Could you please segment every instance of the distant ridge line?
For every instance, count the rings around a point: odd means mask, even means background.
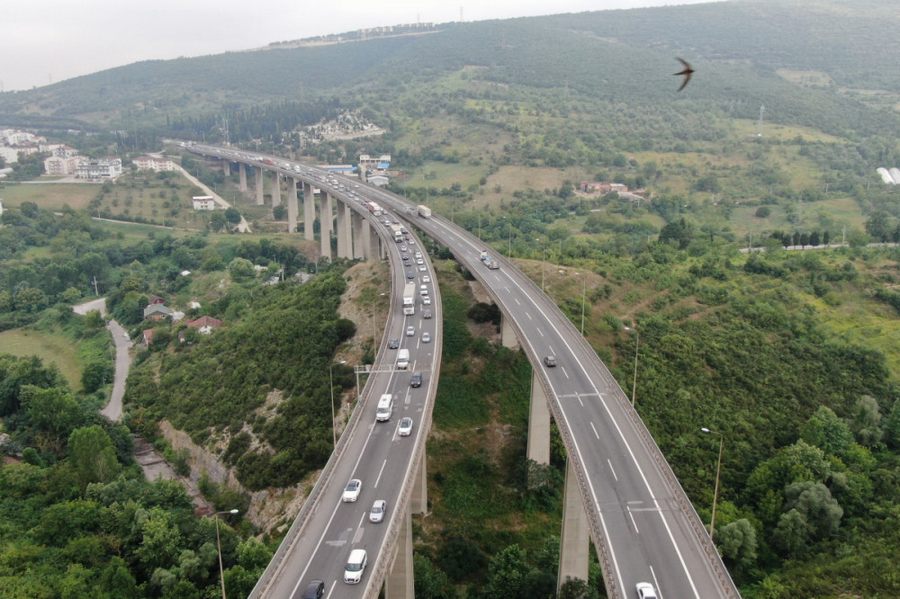
[[[440,32],[444,30],[441,26],[431,23],[416,23],[370,28],[327,35],[310,37],[278,42],[272,42],[265,46],[248,50],[254,51],[308,47],[315,47],[354,42],[361,42],[376,39],[385,39],[418,36]]]

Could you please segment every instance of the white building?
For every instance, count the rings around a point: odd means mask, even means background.
[[[45,138],[36,135],[30,132],[12,129],[6,129],[1,131],[0,132],[0,137],[5,141],[6,145],[15,146],[45,141]]]
[[[122,174],[122,161],[117,158],[107,158],[103,159],[98,159],[82,160],[76,166],[74,175],[78,178],[93,180],[114,179]]]
[[[167,158],[150,156],[145,155],[135,158],[133,161],[138,170],[151,170],[155,172],[171,171],[175,171],[175,165],[173,161]]]
[[[193,209],[200,211],[206,210],[207,211],[211,211],[216,209],[216,204],[212,196],[193,196],[192,199]]]

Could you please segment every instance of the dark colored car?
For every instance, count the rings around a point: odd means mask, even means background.
[[[401,342],[397,339],[389,339],[389,341],[388,345],[389,349],[398,349]]]
[[[410,270],[406,270],[406,279],[411,280],[415,279],[416,275],[414,271]]]
[[[416,388],[420,387],[422,385],[423,379],[422,373],[418,372],[412,374],[410,381],[410,386]]]
[[[323,597],[325,589],[325,583],[321,580],[313,580],[307,587],[302,594],[301,599],[320,599]]]
[[[549,368],[550,367],[556,367],[557,364],[556,357],[551,355],[547,355],[549,356],[545,356],[543,360],[545,365]]]

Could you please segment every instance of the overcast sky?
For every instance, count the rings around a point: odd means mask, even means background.
[[[259,0],[244,3],[231,0],[151,0],[147,3],[111,0],[11,0],[0,11],[0,88],[5,91],[29,88],[141,60],[203,55],[263,46],[270,42],[400,23],[457,21],[462,7],[465,21],[658,5],[696,3],[704,0],[482,0],[468,3],[431,0],[337,0],[318,2],[307,0]]]

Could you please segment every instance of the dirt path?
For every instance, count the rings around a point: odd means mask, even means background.
[[[225,209],[230,208],[231,204],[225,200],[203,183],[178,164],[175,162],[175,168],[185,176],[190,182],[199,187],[206,193],[213,198],[217,205]],[[245,233],[252,233],[249,224],[241,214],[241,220],[237,228],[238,232]]]

